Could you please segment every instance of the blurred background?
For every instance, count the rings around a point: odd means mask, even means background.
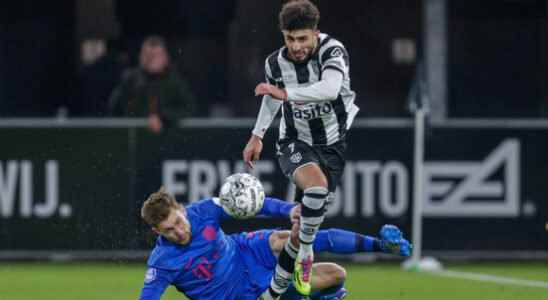
[[[1,114],[5,117],[52,117],[61,110],[72,117],[106,116],[109,95],[128,69],[137,66],[140,48],[145,37],[156,34],[165,38],[174,68],[185,78],[198,102],[194,117],[229,116],[255,116],[259,101],[253,97],[253,88],[263,77],[264,57],[282,45],[282,39],[277,27],[277,15],[282,1],[190,1],[168,0],[159,2],[118,0],[78,1],[63,0],[39,4],[29,0],[1,4],[0,91]],[[405,100],[418,58],[428,49],[438,64],[435,75],[441,75],[442,97],[434,101],[443,103],[442,116],[452,118],[478,117],[483,118],[541,118],[547,115],[546,69],[548,64],[546,56],[546,2],[539,0],[487,0],[480,5],[467,1],[443,1],[443,7],[424,8],[429,1],[387,1],[317,1],[322,17],[320,29],[343,41],[352,56],[352,80],[364,117],[399,117],[407,115]],[[434,0],[432,6],[440,6]]]
[[[140,287],[145,258],[155,239],[139,218],[140,205],[147,195],[163,185],[183,203],[215,195],[223,179],[231,173],[246,171],[240,157],[260,107],[260,99],[252,94],[256,84],[264,80],[264,59],[283,44],[276,17],[284,1],[224,0],[141,0],[70,0],[42,1],[20,0],[0,3],[0,256],[0,295],[8,295],[6,299],[32,299],[23,286],[33,285],[48,300],[47,290],[56,283],[27,275],[27,269],[46,274],[55,269],[71,279],[82,270],[69,266],[14,264],[20,261],[117,261],[115,265],[90,265],[88,278],[127,277],[125,282],[110,280],[74,283],[92,299],[136,298]],[[339,227],[375,235],[383,223],[397,224],[409,238],[419,230],[422,254],[463,270],[519,278],[518,283],[494,280],[494,286],[476,284],[474,291],[464,282],[439,282],[440,290],[428,294],[433,279],[400,274],[390,258],[380,255],[359,255],[345,259],[355,283],[350,282],[351,300],[373,295],[377,299],[455,299],[481,296],[485,299],[547,299],[548,277],[548,119],[548,5],[546,0],[396,0],[340,1],[314,0],[321,12],[320,30],[342,41],[349,51],[352,88],[357,94],[356,103],[361,109],[348,138],[348,164],[334,204],[330,208],[324,227]],[[294,189],[279,170],[273,150],[278,130],[274,123],[265,138],[264,153],[253,172],[263,181],[267,193],[292,200]],[[225,223],[228,232],[287,225],[286,220],[267,221],[260,219]],[[375,276],[401,276],[402,287],[389,289],[382,280],[362,292],[359,279],[369,282]],[[363,274],[363,263],[389,260],[390,265]],[[424,129],[412,106],[418,104],[427,117]],[[423,199],[418,224],[414,199]],[[23,277],[32,278],[18,289],[11,287]],[[424,149],[424,157],[417,162],[413,155]],[[425,137],[424,143],[415,139],[417,132]],[[483,268],[480,262],[497,263]]]

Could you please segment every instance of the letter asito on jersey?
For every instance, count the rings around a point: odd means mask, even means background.
[[[339,71],[343,74],[343,82],[337,98],[331,101],[308,102],[288,101],[283,103],[282,110],[282,118],[279,129],[279,139],[298,139],[310,145],[330,145],[343,140],[347,131],[359,109],[354,103],[355,94],[350,88],[349,63],[348,53],[341,42],[321,32],[318,48],[308,61],[300,63],[296,63],[290,60],[287,55],[287,48],[283,47],[271,54],[267,59],[265,65],[265,71],[268,82],[281,88],[292,87],[305,87],[321,80],[323,72],[328,69],[333,69]]]

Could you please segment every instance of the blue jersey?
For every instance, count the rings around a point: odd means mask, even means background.
[[[145,275],[145,283],[141,293],[141,300],[158,300],[168,286],[173,285],[181,292],[191,299],[215,300],[224,299],[237,299],[239,295],[243,294],[249,283],[248,272],[245,260],[242,256],[236,237],[226,235],[220,227],[220,221],[230,218],[214,199],[205,199],[194,203],[186,208],[188,220],[191,226],[191,242],[186,245],[175,244],[160,236],[148,260],[148,269]],[[266,198],[260,214],[270,216],[288,216],[293,205],[273,198]]]

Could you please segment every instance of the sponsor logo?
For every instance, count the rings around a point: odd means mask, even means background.
[[[324,103],[318,103],[312,106],[306,108],[300,109],[296,106],[293,106],[294,109],[293,116],[296,119],[300,119],[309,120],[318,118],[325,115],[329,114],[334,110],[330,102],[326,102]]]
[[[204,160],[167,160],[163,162],[162,173],[162,183],[166,188],[168,192],[179,197],[187,202],[196,201],[203,198],[210,197],[217,194],[220,186],[224,182],[225,178],[235,173],[242,173],[249,172],[246,165],[242,160],[234,162],[227,160],[212,161]],[[260,160],[255,162],[255,166],[250,173],[262,180],[262,184],[266,194],[272,193],[274,189],[273,184],[274,180],[270,180],[277,169],[275,161],[269,160]]]
[[[508,217],[518,216],[519,212],[520,180],[519,174],[520,170],[520,145],[517,139],[506,139],[495,150],[486,157],[484,161],[474,162],[460,162],[456,161],[436,162],[429,162],[425,164],[424,199],[423,211],[425,216],[440,217],[471,217],[475,216]]]
[[[344,54],[343,53],[342,49],[337,47],[338,48],[333,49],[330,54],[330,55],[332,58],[336,57],[340,57]]]
[[[423,213],[425,217],[478,217],[495,218],[506,217],[511,218],[534,213],[536,208],[534,203],[522,202],[520,185],[521,159],[520,141],[516,139],[504,139],[483,157],[466,161],[448,159],[424,162],[424,183]],[[330,202],[326,216],[363,217],[383,216],[391,218],[398,218],[409,214],[412,206],[413,184],[413,170],[402,161],[394,160],[379,161],[375,160],[347,161],[340,186]],[[163,171],[163,183],[170,192],[192,201],[215,194],[223,179],[235,172],[245,172],[245,164],[240,161],[234,163],[227,161],[183,160],[179,161],[165,161]],[[278,169],[274,160],[258,160],[253,171],[261,180],[267,194],[272,193],[282,194],[283,192],[274,189]],[[295,188],[291,183],[285,193],[285,199],[294,199]],[[302,153],[294,152],[288,159],[293,163],[299,163],[302,159]]]
[[[51,218],[59,216],[62,218],[68,218],[72,216],[72,205],[60,202],[60,195],[59,162],[55,160],[48,160],[43,164],[25,160],[18,161],[14,160],[7,161],[0,161],[0,218],[10,218],[14,217],[27,218],[37,217],[43,219]],[[39,191],[43,186],[43,193]]]
[[[485,218],[516,217],[520,216],[520,155],[520,142],[516,139],[505,139],[482,160],[476,161],[427,161],[424,166],[423,197],[423,216],[428,217],[480,217]],[[393,218],[398,218],[408,213],[412,202],[412,170],[399,161],[347,161],[340,189],[337,190],[336,199],[328,208],[327,216],[369,217],[381,215]],[[523,214],[529,213],[524,209]]]

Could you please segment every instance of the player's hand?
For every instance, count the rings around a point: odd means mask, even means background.
[[[255,160],[258,160],[262,151],[263,145],[261,138],[255,135],[252,135],[249,140],[243,151],[243,159],[246,164],[252,169],[253,169]]]
[[[256,86],[255,90],[255,94],[256,96],[269,95],[276,99],[283,101],[287,101],[287,92],[283,89],[281,89],[273,85],[266,83],[261,83]]]
[[[299,224],[300,220],[301,212],[301,206],[300,204],[295,206],[291,209],[289,216],[290,214],[290,219],[292,224]]]
[[[413,248],[412,244],[403,237],[402,233],[398,227],[390,224],[382,225],[381,231],[380,229],[381,247],[382,251],[386,253],[390,253],[402,256],[407,257],[411,255]]]
[[[163,124],[160,117],[156,114],[150,114],[148,117],[148,126],[151,131],[157,134],[158,134],[162,131],[163,125]]]

